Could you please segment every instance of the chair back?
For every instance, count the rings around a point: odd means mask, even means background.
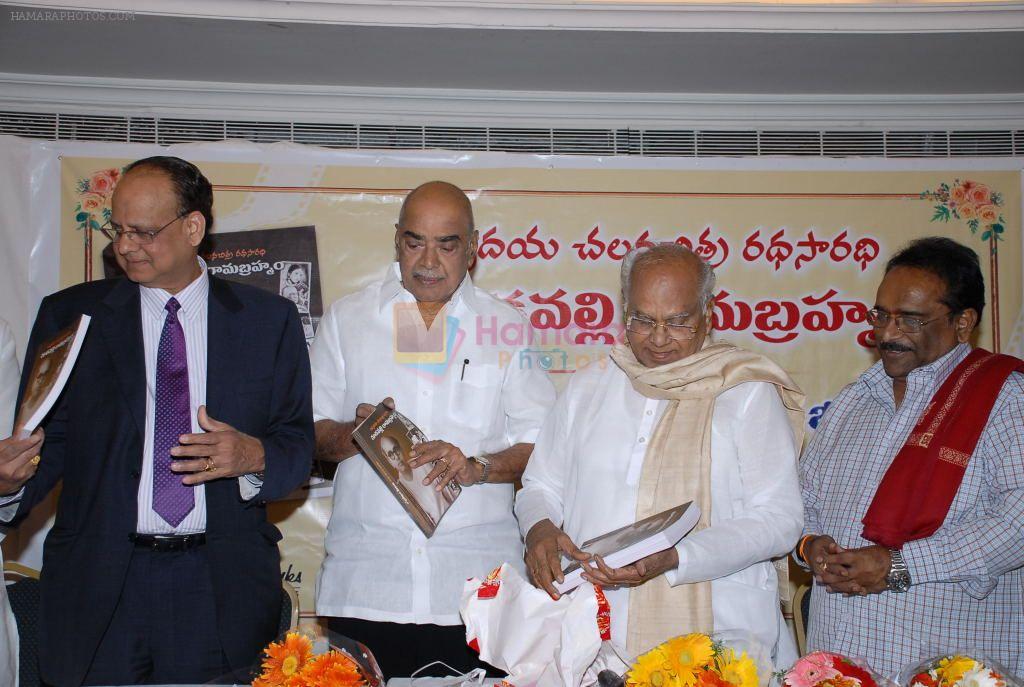
[[[3,565],[4,581],[13,580],[6,588],[9,601],[18,628],[19,638],[19,683],[21,687],[39,687],[41,683],[39,660],[40,593],[39,584],[39,572],[35,570],[14,562],[8,562]]]

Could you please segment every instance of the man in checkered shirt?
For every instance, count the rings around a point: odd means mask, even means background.
[[[937,406],[928,406],[944,382],[973,351],[969,342],[984,308],[984,285],[977,255],[970,249],[944,237],[915,241],[890,260],[870,316],[881,359],[836,396],[801,461],[801,482],[805,512],[805,532],[796,554],[815,576],[810,612],[807,650],[827,650],[865,659],[877,670],[891,676],[907,663],[953,650],[975,649],[1002,663],[1012,674],[1024,673],[1024,375],[1012,371],[1001,385],[987,385],[994,400],[975,447],[963,453],[959,468],[941,467],[962,472],[962,481],[947,483],[952,501],[944,518],[940,511],[928,536],[909,536],[893,549],[865,538],[876,493],[900,450],[921,434],[910,434],[924,414],[926,420]],[[936,481],[922,480],[919,489],[898,490],[888,502],[911,519],[934,506],[935,499],[924,499],[922,489],[934,490]],[[966,430],[965,411],[950,423],[949,439],[957,442]],[[981,390],[963,382],[962,395],[974,399]],[[920,465],[903,463],[911,475]]]

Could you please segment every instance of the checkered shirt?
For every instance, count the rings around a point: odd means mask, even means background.
[[[984,652],[1017,675],[1024,674],[1024,392],[1024,376],[1014,372],[1002,388],[943,525],[932,536],[906,543],[902,549],[913,583],[906,593],[888,592],[845,598],[814,585],[808,632],[808,650],[828,650],[867,660],[876,670],[891,676],[906,664],[931,655],[971,648]],[[873,544],[862,537],[862,520],[884,474],[939,386],[971,350],[963,343],[935,362],[912,371],[908,377],[905,396],[899,408],[895,406],[892,383],[879,361],[839,393],[824,416],[801,461],[801,482],[805,511],[805,533],[830,534],[842,547],[855,548]]]

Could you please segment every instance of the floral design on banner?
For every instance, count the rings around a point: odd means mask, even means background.
[[[625,676],[626,687],[757,687],[759,683],[757,664],[744,652],[737,656],[735,650],[713,640],[708,634],[693,633],[671,639],[638,657]]]
[[[114,188],[120,179],[123,170],[118,168],[110,168],[94,172],[91,176],[79,179],[76,184],[76,188],[78,195],[78,202],[75,208],[75,220],[80,231],[88,229],[99,231],[102,225],[109,221],[111,216],[110,201]]]
[[[935,191],[924,191],[920,198],[936,202],[932,221],[948,222],[952,219],[965,221],[973,234],[983,229],[980,237],[983,241],[1002,240],[1001,234],[1005,231],[1005,220],[1002,215],[1003,197],[999,192],[992,191],[987,185],[970,180],[955,179],[952,186],[943,182]]]

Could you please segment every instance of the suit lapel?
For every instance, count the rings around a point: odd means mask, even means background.
[[[239,335],[236,313],[241,310],[242,305],[227,282],[211,276],[208,313],[207,392],[206,397],[209,415],[215,419],[230,423],[224,410],[230,403],[231,391],[237,386],[238,376],[237,363],[245,343]]]
[[[132,418],[141,438],[145,428],[145,403],[146,381],[139,289],[138,285],[125,278],[102,300],[107,312],[101,321],[101,330],[105,344],[112,358],[115,374]]]

